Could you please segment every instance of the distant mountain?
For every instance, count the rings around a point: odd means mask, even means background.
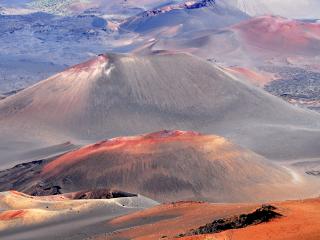
[[[311,19],[320,17],[320,11],[319,13],[320,6],[320,2],[317,0],[303,0],[305,1],[297,0],[267,0],[269,1],[261,0],[222,0],[235,7],[247,13],[252,16],[265,15],[265,14],[278,15],[285,17],[292,18],[307,18]]]
[[[169,5],[165,5],[161,8],[159,8],[148,10],[140,14],[141,15],[144,17],[147,17],[159,15],[161,14],[175,10],[190,9],[196,9],[208,7],[216,7],[216,1],[214,0],[199,0],[197,1],[187,1],[182,3]]]
[[[266,1],[254,0],[253,1],[249,0],[221,0],[240,10],[252,16],[267,14],[268,12],[271,13],[266,4]]]
[[[196,1],[189,1],[177,4],[167,5],[161,8],[152,9],[127,19],[126,21],[121,24],[121,28],[127,30],[142,33],[146,33],[154,31],[159,31],[165,28],[178,28],[180,32],[191,32],[195,30],[208,29],[216,29],[232,25],[240,21],[248,18],[248,15],[233,7],[213,0],[200,0]]]
[[[317,56],[320,52],[320,24],[288,19],[281,17],[264,16],[262,17],[258,17],[241,23],[233,27],[236,31],[239,31],[245,42],[255,48],[262,52],[266,50],[271,51],[275,51],[277,54],[282,53],[282,57],[287,56],[301,55],[302,56]]]
[[[3,7],[11,9],[26,9],[35,11],[39,11],[49,13],[57,15],[72,15],[81,13],[85,11],[89,11],[94,10],[104,14],[121,15],[128,16],[133,15],[150,8],[156,7],[161,5],[174,3],[177,1],[167,0],[163,1],[159,0],[147,0],[143,1],[139,0],[30,0],[14,1],[4,0],[0,2],[0,7]]]

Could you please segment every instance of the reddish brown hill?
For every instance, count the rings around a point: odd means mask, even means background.
[[[7,173],[3,176],[10,176],[10,179],[2,179],[2,191],[13,186],[18,190],[34,195],[45,195],[77,191],[88,189],[103,187],[120,189],[124,191],[138,193],[160,201],[173,201],[185,199],[220,201],[255,201],[265,199],[286,197],[291,196],[290,191],[292,184],[291,175],[283,168],[277,165],[271,164],[268,160],[221,137],[212,135],[202,135],[196,132],[176,131],[165,131],[130,137],[122,137],[111,139],[75,150],[61,156],[49,162],[35,162],[36,166],[22,166],[23,175],[18,168],[14,168],[12,174]],[[34,176],[30,176],[30,171],[25,170],[31,167]]]
[[[238,30],[247,43],[262,50],[272,50],[280,52],[290,53],[291,55],[298,54],[318,55],[317,54],[320,50],[320,24],[300,21],[293,20],[280,17],[268,16],[264,16],[251,19],[235,26],[234,29]]]

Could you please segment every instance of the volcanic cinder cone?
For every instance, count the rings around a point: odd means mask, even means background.
[[[125,55],[102,55],[85,63],[80,64],[5,99],[0,102],[0,126],[1,134],[0,145],[2,149],[6,149],[1,156],[2,163],[12,163],[13,159],[22,160],[26,149],[33,149],[70,141],[74,144],[90,143],[111,137],[132,135],[157,131],[161,129],[172,129],[193,130],[228,137],[237,143],[265,156],[278,159],[289,158],[312,158],[320,155],[320,114],[295,107],[254,87],[235,79],[218,67],[190,55],[161,52],[147,56]]]
[[[7,170],[6,174],[2,173],[0,189],[4,191],[12,188],[33,195],[43,195],[79,191],[84,189],[103,188],[115,188],[130,192],[139,193],[158,201],[199,200],[208,200],[217,202],[252,201],[271,199],[282,199],[286,197],[294,197],[301,196],[303,184],[294,184],[294,180],[289,172],[285,168],[271,163],[266,159],[221,137],[213,135],[204,135],[194,132],[165,130],[160,132],[130,137],[120,137],[107,140],[72,151],[50,161],[20,166]]]

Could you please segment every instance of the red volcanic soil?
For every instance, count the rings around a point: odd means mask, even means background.
[[[304,22],[296,20],[291,20],[280,17],[268,16],[261,17],[258,17],[239,24],[232,28],[239,31],[241,35],[249,44],[262,49],[266,49],[283,52],[286,52],[294,54],[301,53],[313,55],[319,53],[315,50],[320,50],[320,24]]]
[[[216,205],[202,202],[178,202],[176,203],[166,204],[139,212],[121,217],[115,219],[107,223],[117,229],[119,229],[127,227],[130,230],[119,231],[111,236],[110,239],[159,239],[164,236],[170,239],[193,228],[204,225],[212,220],[211,219],[224,217],[230,215],[235,215],[241,212],[251,212],[258,206],[240,205],[236,206]]]
[[[73,151],[64,155],[50,163],[45,166],[42,171],[42,174],[46,175],[50,175],[55,174],[72,165],[80,161],[84,160],[91,155],[111,151],[128,151],[132,149],[138,149],[145,148],[152,145],[160,143],[179,141],[193,141],[195,136],[201,136],[201,134],[195,132],[189,131],[177,131],[179,130],[171,131],[166,130],[158,132],[138,136],[128,137],[119,137],[111,139],[95,144],[87,146],[75,151]]]
[[[217,205],[205,203],[187,202],[163,205],[129,215],[117,218],[106,224],[118,229],[123,229],[113,233],[108,239],[137,239],[141,240],[154,239],[173,239],[180,234],[197,228],[218,219],[231,217],[252,212],[262,206],[257,204],[245,205]],[[271,204],[282,217],[274,219],[269,222],[238,229],[228,230],[218,233],[179,238],[180,239],[196,239],[203,240],[207,239],[222,240],[230,239],[243,240],[253,239],[266,240],[316,240],[320,239],[320,199],[310,199],[312,200],[290,201]],[[104,239],[97,236],[95,240]]]
[[[78,64],[69,68],[68,70],[71,71],[88,71],[93,67],[98,66],[102,64],[107,62],[109,59],[107,55],[105,54],[100,54],[99,56],[92,59],[83,63]]]
[[[8,210],[10,211],[0,212],[0,221],[8,221],[16,219],[21,218],[25,215],[26,211],[24,210]]]
[[[275,77],[269,73],[263,73],[257,72],[251,69],[243,67],[228,67],[230,68],[226,68],[226,70],[240,78],[247,80],[255,85],[259,86],[263,86],[268,83],[276,79],[275,78]]]

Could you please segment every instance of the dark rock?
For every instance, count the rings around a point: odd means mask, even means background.
[[[320,171],[317,171],[313,170],[311,171],[307,171],[306,174],[314,176],[320,176]]]
[[[119,191],[115,190],[105,189],[94,189],[96,190],[85,191],[81,191],[76,193],[71,196],[73,200],[74,199],[109,199],[113,198],[130,197],[134,197],[138,196],[135,194]]]

